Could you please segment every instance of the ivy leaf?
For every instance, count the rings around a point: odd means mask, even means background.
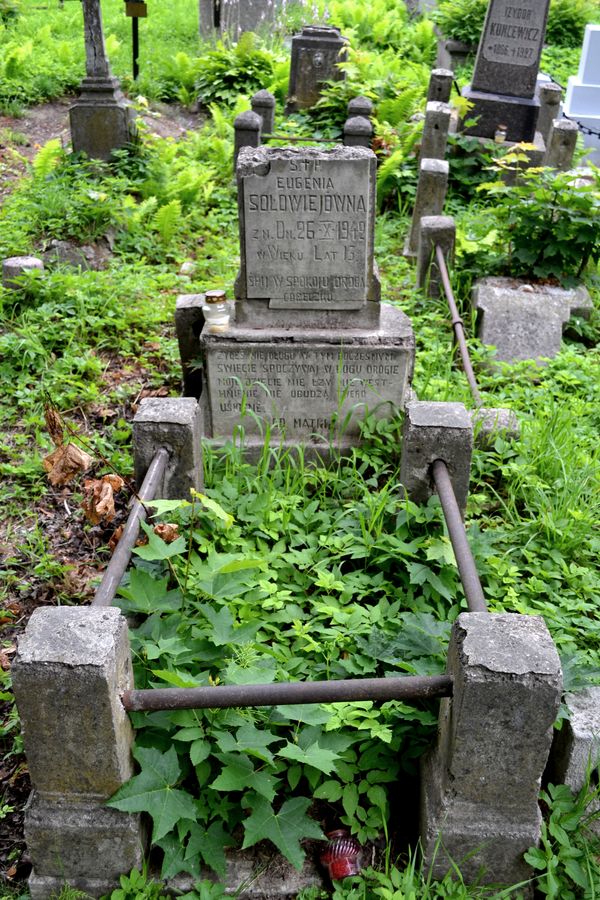
[[[220,878],[224,879],[226,875],[226,859],[224,849],[229,846],[234,846],[235,842],[225,830],[220,822],[213,822],[208,829],[194,823],[191,830],[191,834],[185,854],[185,860],[196,858],[200,855],[208,866],[215,871]]]
[[[260,623],[251,623],[235,628],[233,624],[233,618],[228,608],[224,606],[217,611],[206,603],[199,608],[212,627],[210,639],[215,645],[219,646],[227,644],[242,644],[251,641],[260,627]]]
[[[328,775],[335,769],[335,760],[338,759],[338,754],[332,751],[320,747],[318,743],[312,744],[309,748],[303,749],[296,744],[288,742],[282,749],[277,752],[277,755],[311,766],[323,772]]]
[[[141,767],[141,772],[120,788],[107,803],[107,805],[125,812],[148,812],[153,820],[152,842],[155,843],[167,834],[180,819],[196,820],[196,808],[192,797],[187,793],[174,787],[180,778],[181,773],[175,748],[171,746],[165,754],[153,748],[136,747],[133,754]]]
[[[266,772],[255,771],[252,761],[244,754],[217,754],[217,758],[226,765],[219,776],[211,783],[210,787],[219,791],[244,791],[250,788],[270,802],[274,799],[277,780]]]
[[[281,705],[276,707],[277,713],[292,721],[297,721],[311,725],[318,725],[327,723],[331,717],[331,713],[318,705],[304,704],[298,705]]]
[[[119,606],[125,612],[139,612],[149,614],[156,612],[168,612],[177,610],[181,607],[182,599],[181,593],[177,590],[168,591],[168,577],[157,579],[143,569],[131,568],[129,578],[129,585],[119,588]]]
[[[168,544],[155,534],[152,528],[142,521],[141,525],[148,538],[148,543],[142,546],[133,548],[133,552],[142,558],[149,561],[164,560],[187,552],[187,543],[183,536]]]
[[[324,836],[318,824],[305,813],[311,802],[308,798],[298,797],[290,799],[283,804],[279,812],[275,813],[271,805],[265,798],[257,796],[253,804],[253,812],[244,822],[245,837],[242,849],[247,849],[263,839],[270,840],[292,864],[296,869],[301,870],[305,854],[299,843],[302,838],[311,838],[323,840]]]

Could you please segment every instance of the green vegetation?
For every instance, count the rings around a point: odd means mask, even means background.
[[[202,127],[176,143],[146,134],[107,164],[91,163],[51,141],[42,148],[0,211],[0,257],[42,252],[54,240],[111,248],[106,270],[84,271],[50,263],[44,276],[28,276],[17,291],[0,290],[0,410],[8,429],[0,440],[0,471],[10,547],[3,578],[2,621],[14,626],[30,578],[47,580],[60,603],[80,600],[66,585],[69,568],[31,507],[48,496],[40,458],[52,446],[44,428],[43,403],[48,396],[97,457],[96,471],[128,472],[130,411],[142,389],[178,391],[177,354],[171,321],[176,293],[224,286],[231,296],[238,256],[237,211],[232,179],[232,121],[258,87],[269,87],[283,101],[289,70],[279,35],[207,47],[198,45],[196,0],[173,0],[167,11],[152,7],[141,27],[141,80],[131,86],[128,28],[120,0],[104,0],[103,9],[113,69],[136,94],[190,105],[198,93],[208,112]],[[157,518],[179,526],[175,540],[166,544],[151,528],[120,591],[119,604],[137,622],[132,633],[137,686],[191,685],[442,672],[449,630],[465,602],[437,499],[420,509],[405,499],[398,478],[400,420],[382,422],[367,413],[363,426],[364,447],[324,468],[269,446],[266,425],[264,454],[254,467],[243,460],[244,427],[225,451],[205,453],[206,492],[189,500],[156,504]],[[461,884],[460,866],[437,884],[414,855],[397,860],[389,786],[415,771],[417,758],[435,732],[435,705],[391,702],[250,710],[136,714],[138,774],[112,799],[113,806],[149,812],[163,877],[186,871],[198,882],[187,898],[222,898],[222,885],[198,881],[203,862],[224,875],[224,847],[270,841],[295,864],[302,864],[304,838],[316,840],[338,820],[363,841],[384,837],[384,864],[332,888],[335,900],[485,897],[485,889]],[[485,406],[511,406],[522,421],[522,438],[475,451],[466,525],[491,609],[543,615],[562,656],[567,690],[597,680],[600,669],[599,575],[598,314],[590,322],[572,321],[560,354],[542,368],[527,363],[487,367],[492,355],[471,339]],[[400,254],[415,188],[419,121],[435,51],[432,21],[411,17],[397,0],[331,0],[330,17],[352,40],[344,81],[330,85],[315,110],[277,121],[278,132],[336,139],[350,98],[360,93],[374,100],[380,214],[375,241],[386,301],[397,303],[411,317],[418,342],[414,386],[421,399],[471,401],[463,375],[454,365],[446,304],[425,299],[412,288],[414,274]],[[449,211],[458,219],[458,241],[453,283],[467,323],[472,280],[487,271],[585,280],[598,298],[598,183],[576,188],[568,176],[535,171],[513,188],[492,179],[511,159],[494,160],[474,139],[458,137],[452,141]],[[0,104],[10,112],[75,89],[84,71],[79,3],[44,12],[0,0]],[[600,888],[595,845],[586,830],[591,791],[575,799],[560,785],[544,794],[546,823],[541,847],[530,851],[539,890],[549,897],[592,897]],[[5,761],[23,752],[7,671],[0,669],[0,699],[7,707],[0,734]],[[124,875],[111,900],[162,896],[162,886],[143,871]],[[553,1],[552,12],[571,46],[588,9],[580,0]],[[560,47],[549,30],[548,57],[573,71],[578,52]],[[475,5],[440,5],[474,35]],[[178,274],[182,261],[193,262],[192,278]],[[76,509],[82,486],[77,484],[68,501]],[[11,803],[1,800],[0,818],[11,815]],[[491,896],[519,896],[519,886]],[[75,518],[82,535],[92,530]],[[20,143],[7,133],[16,154]]]

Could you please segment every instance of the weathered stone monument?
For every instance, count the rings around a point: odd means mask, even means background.
[[[292,37],[292,52],[286,114],[314,106],[318,101],[324,83],[331,80],[344,80],[345,74],[337,64],[345,59],[348,42],[341,34],[338,28],[321,25],[310,25],[303,28],[301,33]]]
[[[134,135],[134,111],[126,102],[121,92],[118,80],[112,75],[105,48],[100,0],[82,0],[86,57],[86,77],[82,80],[80,97],[70,110],[70,123],[72,143],[75,152],[84,151],[89,157],[103,160],[108,159],[113,150],[121,147],[131,141]]]
[[[208,40],[217,37],[228,36],[234,40],[238,39],[244,31],[261,32],[272,26],[276,19],[277,15],[285,4],[285,0],[199,0],[199,29],[201,37]]]
[[[600,25],[586,25],[581,57],[577,76],[571,76],[568,80],[564,111],[566,115],[577,121],[587,129],[589,133],[583,132],[584,145],[592,149],[588,159],[596,165],[600,165]]]
[[[550,0],[490,0],[477,54],[472,81],[463,91],[463,96],[473,104],[467,115],[468,119],[477,118],[477,123],[465,130],[469,134],[493,139],[498,131],[506,131],[505,141],[513,142],[534,142],[540,104],[536,94],[536,86]]]
[[[366,409],[384,417],[395,407],[403,407],[413,367],[414,339],[409,319],[397,308],[380,304],[380,288],[373,257],[375,194],[375,156],[369,149],[338,147],[330,151],[263,147],[241,149],[237,169],[239,201],[241,265],[236,284],[235,318],[226,326],[205,325],[199,340],[204,354],[205,388],[202,399],[207,433],[220,442],[232,437],[237,427],[244,425],[246,447],[262,446],[264,427],[272,427],[274,441],[292,445],[301,443],[325,451],[331,442],[341,449],[359,442],[359,422]],[[248,414],[241,416],[244,403]]]

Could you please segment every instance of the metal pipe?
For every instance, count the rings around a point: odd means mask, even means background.
[[[138,494],[134,502],[120,539],[98,587],[91,605],[101,607],[110,606],[130,560],[132,551],[139,534],[140,522],[146,519],[147,510],[143,503],[154,500],[163,478],[170,453],[165,448],[160,448],[155,455],[148,469]]]
[[[287,682],[272,684],[229,685],[188,688],[161,688],[125,691],[120,699],[126,711],[147,711],[204,708],[218,708],[342,702],[360,700],[413,700],[452,696],[452,678],[447,675],[434,676],[409,676],[394,678],[373,678],[311,682]]]
[[[139,74],[139,20],[137,16],[133,16],[131,22],[132,20],[132,66],[133,80],[137,81]]]
[[[469,611],[474,612],[487,612],[487,606],[473,556],[468,542],[464,525],[455,495],[448,469],[445,462],[439,459],[432,463],[432,473],[436,489],[440,499],[451,542],[454,552]]]
[[[472,394],[477,405],[481,405],[482,401],[475,377],[469,354],[464,332],[463,321],[459,314],[453,293],[448,271],[442,248],[438,243],[435,247],[436,258],[444,290],[452,318],[451,322],[453,327],[460,353],[463,368]]]
[[[323,143],[334,144],[339,143],[333,139],[319,139],[312,137],[290,136],[267,133],[262,135],[262,140],[267,141],[271,140],[284,141],[291,143],[300,142]]]

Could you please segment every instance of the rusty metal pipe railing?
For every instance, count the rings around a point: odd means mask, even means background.
[[[438,459],[432,463],[432,474],[436,489],[440,499],[451,542],[468,606],[470,612],[487,612],[487,606],[473,556],[468,542],[464,525],[455,495],[448,469],[445,462]]]
[[[453,292],[443,251],[440,245],[436,244],[435,249],[436,259],[451,315],[451,323],[453,327],[461,358],[462,365],[473,397],[477,405],[481,405],[482,401],[473,370],[465,337],[463,321],[459,314]]]
[[[447,675],[435,676],[408,676],[396,678],[375,678],[306,682],[287,682],[271,684],[230,685],[189,688],[159,688],[125,691],[120,699],[126,711],[148,711],[205,708],[217,708],[263,706],[274,706],[280,704],[305,704],[368,700],[413,700],[452,696],[452,678]]]
[[[309,142],[313,143],[334,144],[339,143],[339,141],[334,139],[321,139],[310,137],[280,135],[273,133],[266,133],[261,136],[263,141],[283,141],[291,143]]]
[[[152,501],[155,497],[164,475],[170,452],[161,447],[155,455],[148,469],[138,494],[134,502],[120,539],[98,587],[91,605],[98,607],[110,606],[130,560],[132,551],[139,534],[141,521],[145,520],[147,513],[144,503]]]

